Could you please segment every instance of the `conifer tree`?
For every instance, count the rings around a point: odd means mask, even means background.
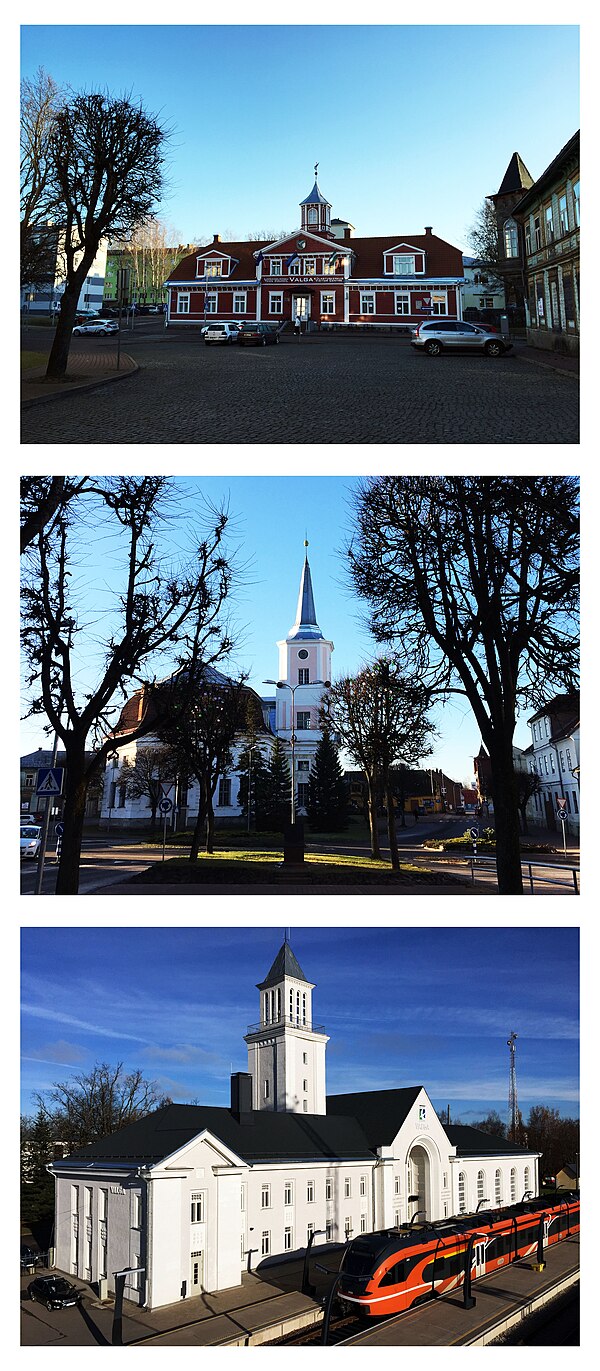
[[[307,810],[310,828],[314,831],[333,832],[347,828],[347,794],[337,750],[329,730],[325,729],[318,745],[309,779],[309,800]]]
[[[281,832],[290,821],[291,813],[291,777],[289,763],[285,748],[280,739],[276,739],[267,767],[267,785],[265,809],[261,826],[271,831]]]

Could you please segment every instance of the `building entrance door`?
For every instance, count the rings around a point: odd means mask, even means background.
[[[292,298],[292,321],[299,317],[304,324],[310,319],[311,311],[311,297],[307,295],[294,294]]]
[[[192,1295],[201,1293],[203,1285],[203,1251],[191,1252],[190,1283],[190,1294]]]

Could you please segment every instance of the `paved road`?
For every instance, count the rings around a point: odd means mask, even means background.
[[[279,347],[204,347],[196,329],[185,334],[146,324],[124,334],[123,345],[142,369],[120,384],[68,395],[24,410],[22,432],[23,443],[171,443],[180,444],[313,443],[330,444],[576,443],[578,439],[578,385],[572,378],[510,355],[496,360],[467,355],[432,359],[414,352],[406,338],[388,335],[310,336],[298,341],[283,334]],[[113,339],[85,339],[90,348],[115,348]]]

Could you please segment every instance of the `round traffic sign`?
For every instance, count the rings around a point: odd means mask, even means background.
[[[559,821],[566,822],[567,816],[565,810],[556,810],[556,817]]]
[[[476,826],[470,828],[470,835],[473,840],[477,839],[479,835],[479,828]]]
[[[56,836],[61,837],[64,833],[64,822],[57,822],[55,826],[55,830]]]
[[[161,813],[165,815],[170,813],[172,808],[172,802],[169,798],[165,798],[160,801],[159,808]]]

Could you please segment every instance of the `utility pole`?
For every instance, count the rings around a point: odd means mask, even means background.
[[[509,1136],[513,1142],[517,1142],[518,1105],[517,1096],[516,1067],[516,1043],[517,1035],[513,1030],[507,1042],[510,1052],[509,1085],[508,1107],[509,1123]]]

